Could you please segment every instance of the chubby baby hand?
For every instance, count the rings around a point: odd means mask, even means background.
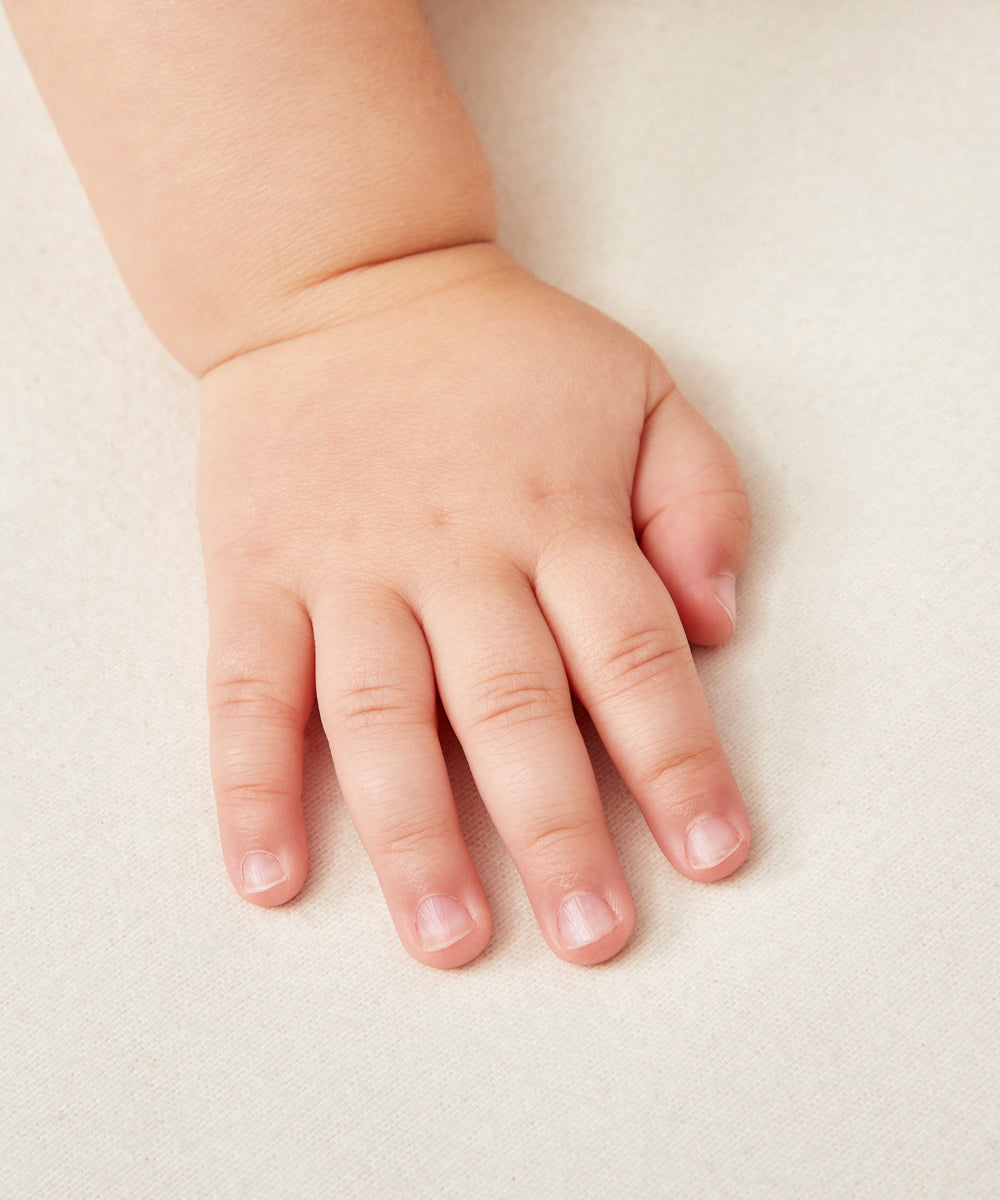
[[[727,877],[746,859],[750,837],[747,817],[693,665],[688,641],[713,645],[729,638],[750,523],[745,493],[730,449],[681,397],[651,349],[615,322],[533,278],[494,246],[448,249],[363,270],[350,280],[317,286],[313,319],[304,332],[221,363],[204,377],[198,495],[212,622],[208,676],[213,771],[224,857],[236,890],[257,905],[281,905],[301,889],[308,863],[301,799],[304,728],[316,699],[342,790],[405,949],[422,962],[446,968],[466,963],[483,951],[492,929],[487,901],[461,834],[437,731],[437,697],[461,742],[480,793],[520,873],[543,935],[556,955],[577,964],[606,961],[627,943],[636,917],[570,698],[582,701],[668,861],[691,880]]]

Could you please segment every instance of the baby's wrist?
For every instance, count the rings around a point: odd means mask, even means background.
[[[208,354],[204,370],[194,372],[203,380],[219,366],[323,331],[348,330],[353,347],[364,338],[366,325],[387,313],[403,310],[431,296],[447,294],[500,274],[523,272],[523,268],[492,240],[483,240],[435,247],[381,262],[354,267],[283,296],[259,313],[254,324],[239,331],[221,330],[215,354]]]

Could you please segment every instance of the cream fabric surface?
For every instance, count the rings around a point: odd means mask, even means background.
[[[757,832],[750,864],[731,882],[696,886],[669,870],[592,733],[587,735],[641,922],[631,948],[601,969],[574,969],[550,955],[453,742],[447,746],[464,822],[496,916],[493,945],[471,968],[439,974],[401,951],[346,812],[319,728],[309,736],[306,799],[314,862],[305,894],[283,910],[255,910],[232,895],[217,852],[202,695],[205,613],[192,495],[196,391],[136,316],[6,28],[0,29],[0,446],[2,485],[0,1196],[404,1198],[995,1198],[1000,1195],[998,645],[1000,290],[1000,11],[993,0],[481,0],[431,0],[431,24],[496,167],[505,244],[541,275],[628,322],[662,353],[686,392],[733,443],[745,469],[757,520],[735,641],[698,661]]]

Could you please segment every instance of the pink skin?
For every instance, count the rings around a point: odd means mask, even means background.
[[[384,296],[374,267],[365,313],[230,360],[204,376],[199,498],[211,613],[209,680],[213,767],[224,856],[236,890],[258,905],[281,905],[300,891],[308,864],[301,800],[303,728],[317,699],[345,797],[405,948],[422,963],[453,968],[478,956],[491,936],[486,898],[461,836],[436,728],[437,693],[461,741],[483,798],[516,863],[543,934],[557,955],[578,964],[606,961],[627,943],[636,917],[570,700],[582,700],[666,857],[683,875],[708,882],[729,875],[745,861],[751,840],[747,817],[694,669],[688,643],[719,644],[733,633],[734,580],[743,566],[750,514],[729,447],[683,400],[650,349],[613,321],[533,279],[494,247],[458,247],[415,258]]]

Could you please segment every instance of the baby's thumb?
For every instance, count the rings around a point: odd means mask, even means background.
[[[667,587],[691,642],[704,645],[718,644],[730,638],[736,622],[736,578],[742,570],[750,532],[750,511],[745,489],[732,450],[674,388],[657,403],[646,420],[633,489],[633,521],[641,548]]]

